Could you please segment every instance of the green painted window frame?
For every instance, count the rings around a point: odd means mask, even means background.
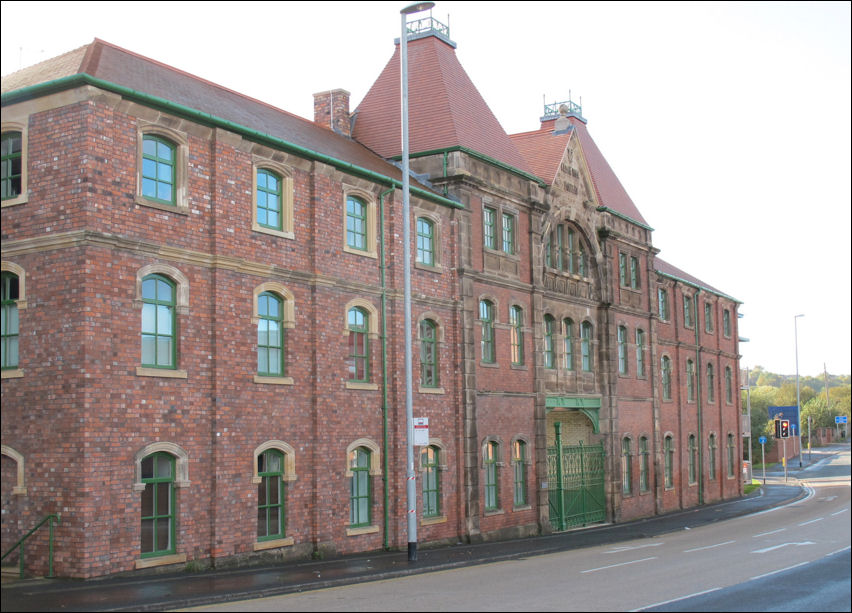
[[[140,557],[145,558],[171,555],[176,552],[176,489],[175,485],[176,467],[176,457],[166,452],[155,452],[141,460],[141,482],[144,486],[140,501]],[[146,538],[146,525],[150,525],[150,543]],[[162,546],[161,537],[166,539],[165,547]],[[165,471],[161,467],[168,468],[167,475]],[[160,526],[165,522],[165,530]],[[166,501],[161,500],[165,495]]]
[[[574,229],[568,228],[567,233],[567,248],[566,246],[567,254],[567,271],[572,275],[575,271],[575,246],[576,242]]]
[[[523,365],[525,360],[524,351],[524,334],[523,327],[524,323],[523,310],[520,306],[515,305],[510,308],[510,333],[511,355],[511,364],[517,366]]]
[[[729,405],[733,402],[733,390],[732,369],[729,367],[725,367],[725,387],[726,401]]]
[[[19,131],[8,131],[2,133],[2,144],[0,144],[0,167],[2,171],[0,175],[0,191],[3,200],[11,200],[21,195],[23,187],[23,133]]]
[[[282,232],[284,215],[283,206],[283,177],[277,173],[265,168],[258,168],[256,172],[257,180],[256,190],[257,224],[262,227]]]
[[[481,344],[481,356],[482,362],[492,364],[496,362],[496,349],[494,333],[494,317],[495,309],[493,303],[487,300],[480,300],[479,313],[482,331]]]
[[[416,262],[425,266],[431,267],[435,267],[435,230],[433,220],[421,217],[416,219]]]
[[[564,245],[564,227],[561,225],[556,228],[556,255],[555,268],[560,271],[565,270],[564,262],[565,258]]]
[[[563,332],[564,336],[563,341],[564,355],[563,362],[563,366],[565,370],[571,371],[575,370],[574,337],[574,323],[572,319],[568,318],[563,318]]]
[[[593,372],[592,345],[592,326],[590,322],[584,321],[581,325],[581,358],[582,370],[585,372]]]
[[[361,307],[351,307],[347,313],[348,329],[348,347],[349,381],[365,383],[370,381],[370,353],[369,330],[369,313]]]
[[[420,322],[420,362],[421,372],[420,383],[422,387],[431,388],[438,388],[439,386],[437,325],[433,320],[425,319]]]
[[[630,287],[633,289],[639,289],[641,286],[641,278],[639,268],[639,261],[637,257],[631,255],[630,260]]]
[[[693,484],[697,483],[697,449],[696,438],[694,434],[690,434],[688,438],[688,483]]]
[[[617,343],[618,365],[618,370],[620,375],[628,375],[627,344],[627,328],[624,326],[618,326],[617,331]]]
[[[665,322],[669,321],[669,312],[668,293],[666,289],[662,288],[658,288],[658,313],[660,320]]]
[[[20,327],[18,301],[20,296],[20,279],[18,275],[8,271],[2,271],[1,281],[2,285],[2,321],[0,325],[0,335],[2,348],[0,352],[2,356],[2,370],[8,370],[18,369],[20,361]]]
[[[627,271],[627,257],[625,253],[619,253],[619,281],[621,286],[624,287],[628,286]]]
[[[284,299],[271,292],[264,292],[258,295],[257,313],[258,317],[257,330],[257,375],[268,377],[285,377],[286,366],[285,362],[286,338],[284,324]]]
[[[636,353],[636,376],[643,379],[646,375],[645,350],[645,334],[642,329],[638,329],[635,331]]]
[[[661,379],[663,400],[670,401],[672,398],[672,381],[671,376],[672,372],[671,367],[671,359],[667,356],[663,356],[661,359]]]
[[[421,452],[423,516],[427,518],[437,517],[441,516],[440,460],[440,449],[434,445],[430,445],[423,448]]]
[[[177,171],[178,145],[172,141],[156,134],[144,134],[142,150],[142,196],[147,199],[159,203],[177,206]]]
[[[730,311],[726,308],[723,312],[723,333],[725,337],[731,337],[731,320]]]
[[[696,376],[694,364],[693,360],[687,360],[686,368],[687,388],[687,398],[688,402],[695,402],[695,376]]]
[[[286,489],[284,481],[285,457],[284,453],[276,449],[268,449],[260,453],[257,457],[259,483],[257,493],[258,497],[257,538],[259,542],[284,538],[286,529],[286,507],[285,503]]]
[[[710,434],[708,438],[708,479],[715,482],[717,473],[716,470],[716,455],[717,443],[715,434]]]
[[[587,277],[588,267],[587,256],[585,248],[583,244],[581,243],[578,248],[578,274],[582,277]]]
[[[497,210],[490,207],[484,207],[483,212],[483,236],[484,246],[489,249],[497,250],[496,233],[496,218]]]
[[[693,299],[691,296],[685,295],[683,297],[683,304],[684,326],[688,328],[692,328],[694,326]]]
[[[177,311],[176,306],[177,284],[169,278],[159,274],[153,274],[145,277],[142,282],[141,363],[143,367],[175,370],[177,367]],[[168,343],[168,351],[163,351],[161,344]],[[169,291],[168,296],[162,295],[166,287]],[[146,344],[153,344],[153,355],[152,348],[146,348]]]
[[[735,448],[736,448],[734,435],[729,433],[727,436],[727,453],[728,457],[727,468],[727,474],[728,478],[733,478],[735,475]]]
[[[553,370],[556,366],[556,360],[554,339],[555,329],[555,320],[552,315],[545,314],[543,321],[543,332],[544,352],[543,356],[544,368]]]
[[[544,247],[544,264],[546,268],[555,268],[553,265],[554,234],[554,231],[550,231],[547,236],[546,241]]]
[[[706,373],[707,399],[708,403],[715,403],[715,370],[712,364],[707,364]]]
[[[673,440],[672,436],[667,435],[664,440],[664,470],[665,488],[673,488],[674,482],[674,455]]]
[[[485,492],[485,511],[493,511],[499,509],[499,472],[498,468],[499,446],[497,442],[490,441],[486,444],[484,462],[485,477],[484,484]]]
[[[368,242],[368,225],[369,221],[368,208],[368,204],[360,198],[353,196],[347,196],[346,205],[346,244],[349,248],[360,251],[368,251],[369,247]]]
[[[516,223],[515,216],[509,213],[502,213],[501,217],[502,219],[502,239],[501,243],[503,252],[509,255],[513,255],[515,252],[515,246],[516,232],[515,225]]]
[[[372,513],[371,505],[372,493],[372,486],[370,476],[370,468],[371,454],[370,450],[364,447],[358,447],[350,452],[349,467],[352,474],[350,481],[350,528],[370,526]]]
[[[650,464],[650,460],[647,437],[642,436],[639,440],[640,470],[640,478],[639,480],[640,492],[648,492],[650,488],[649,476]]]
[[[528,504],[527,479],[527,461],[526,442],[521,440],[515,440],[513,443],[513,499],[515,507],[525,506]]]
[[[712,305],[706,301],[704,304],[705,332],[712,333],[714,329],[713,320],[712,309]]]
[[[622,470],[622,494],[626,496],[632,495],[633,491],[632,468],[631,441],[630,437],[624,437],[622,440],[622,452],[621,456]]]

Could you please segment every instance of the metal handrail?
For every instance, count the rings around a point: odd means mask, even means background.
[[[24,542],[31,536],[43,525],[48,521],[49,529],[49,564],[47,578],[53,578],[53,552],[54,530],[54,519],[57,523],[61,523],[61,519],[59,514],[49,514],[44,518],[32,529],[0,557],[0,562],[4,559],[17,548],[20,547],[19,558],[19,574],[20,578],[24,579]]]

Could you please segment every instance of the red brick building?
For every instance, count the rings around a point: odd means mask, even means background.
[[[215,565],[404,547],[406,536],[402,243],[398,49],[356,110],[343,89],[316,94],[314,123],[97,39],[90,45],[2,78],[3,194],[2,542],[4,551],[47,515],[57,513],[55,569],[59,575],[87,577],[191,562]],[[543,533],[579,525],[649,516],[741,495],[736,300],[658,259],[648,226],[591,138],[580,109],[571,103],[545,114],[537,131],[507,136],[459,63],[445,31],[430,30],[411,37],[412,264],[415,417],[429,417],[429,446],[416,448],[418,539],[422,546]],[[37,573],[47,569],[46,528],[28,544],[26,566]]]

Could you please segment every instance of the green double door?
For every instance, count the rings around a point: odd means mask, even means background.
[[[605,521],[604,466],[605,455],[603,445],[580,445],[563,446],[557,428],[556,445],[547,449],[550,519],[552,528],[556,531],[562,531],[572,527],[586,525]]]

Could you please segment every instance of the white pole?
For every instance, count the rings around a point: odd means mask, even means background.
[[[799,456],[799,467],[802,468],[801,428],[800,411],[800,394],[799,375],[798,358],[797,335],[797,318],[805,316],[802,314],[794,316],[795,347],[796,359],[796,381],[797,403],[797,432]]]

